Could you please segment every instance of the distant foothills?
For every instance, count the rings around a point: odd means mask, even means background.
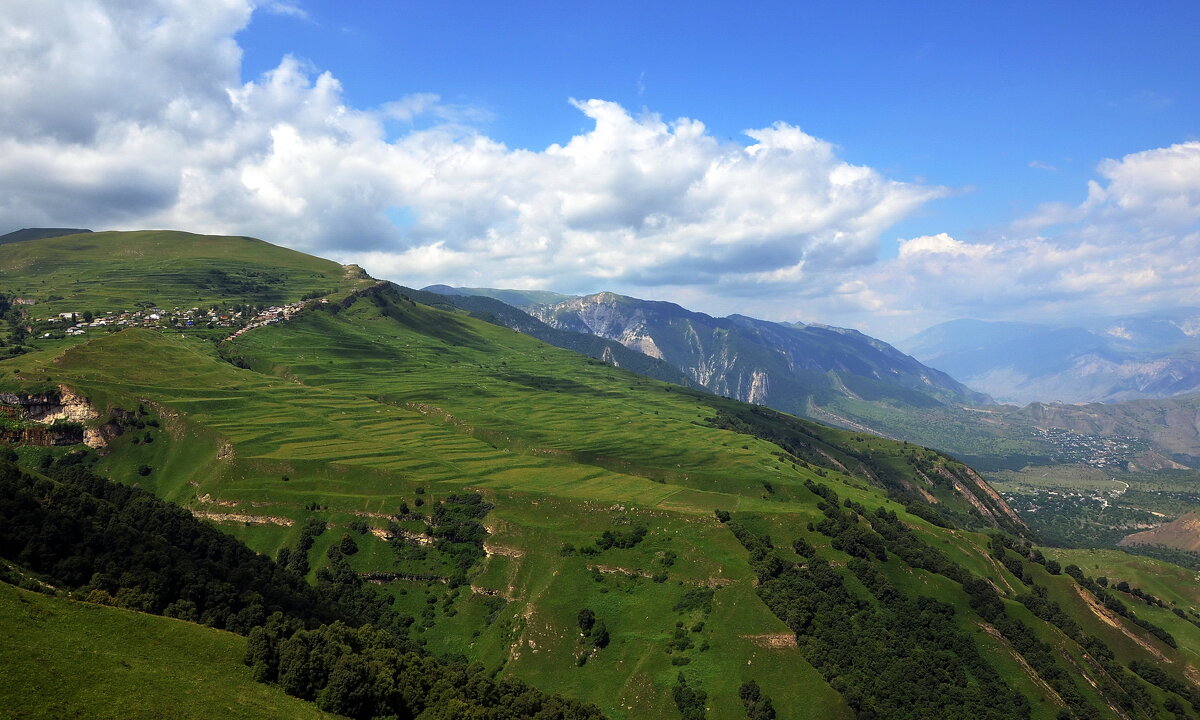
[[[671,365],[695,384],[716,393],[843,427],[914,441],[958,454],[980,466],[1085,462],[1095,467],[1126,466],[1153,469],[1195,464],[1200,448],[1195,420],[1200,417],[1200,310],[1185,308],[1133,317],[1098,319],[1076,328],[1017,323],[962,320],[937,325],[901,343],[901,350],[858,331],[819,324],[775,323],[739,315],[717,318],[666,302],[643,300],[608,292],[576,297],[555,292],[431,285],[422,290],[444,296],[444,302],[527,332],[530,325],[597,336]],[[499,312],[499,302],[512,307]]]
[[[24,717],[212,718],[306,717],[527,720],[850,720],[1163,720],[1200,714],[1200,614],[1197,470],[1196,395],[1085,405],[1004,405],[885,343],[848,329],[706,316],[671,304],[617,296],[406,288],[347,266],[251,238],[164,231],[94,232],[32,228],[0,239],[0,629],[0,716]]]
[[[1030,324],[960,320],[935,326],[901,343],[902,350],[858,331],[820,324],[770,322],[741,315],[718,318],[667,302],[638,299],[606,291],[582,297],[553,292],[433,285],[420,290],[396,286],[421,303],[465,311],[478,318],[652,378],[708,391],[837,426],[938,448],[984,469],[1068,463],[1153,470],[1200,466],[1200,310],[1181,309],[1150,315],[1095,320],[1073,328]],[[223,328],[230,334],[299,309],[260,294],[264,302],[223,312],[189,303],[176,308],[139,307],[109,308],[111,315],[68,317],[75,308],[64,308],[42,334],[95,332],[96,325],[159,324],[191,329],[198,323]],[[76,228],[26,228],[0,237],[1,245],[91,232]],[[215,271],[195,281],[227,290],[234,280]],[[237,278],[249,288],[271,278]],[[324,289],[315,285],[309,294],[315,297]]]

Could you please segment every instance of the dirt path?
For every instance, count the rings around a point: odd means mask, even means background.
[[[1060,706],[1066,708],[1066,704],[1054,689],[1032,668],[1021,654],[1014,649],[1006,638],[993,626],[985,622],[980,622],[979,626],[989,635],[998,641],[1020,665],[1029,678]]]
[[[776,649],[797,648],[798,646],[794,633],[770,633],[772,634],[742,635],[739,637],[752,641],[756,646],[772,649]]]
[[[197,510],[191,510],[192,515],[198,518],[210,520],[216,522],[236,522],[254,524],[271,524],[283,526],[293,526],[295,521],[289,518],[274,516],[262,516],[239,514],[221,513]]]
[[[1138,645],[1150,653],[1157,659],[1163,662],[1170,662],[1166,655],[1151,644],[1126,627],[1119,617],[1099,603],[1086,589],[1076,585],[1076,592],[1094,614],[1102,621],[1115,628]]]

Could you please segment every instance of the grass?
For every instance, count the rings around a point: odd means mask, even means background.
[[[182,719],[233,718],[251,720],[270,718],[333,718],[308,703],[290,697],[277,688],[254,682],[249,669],[241,661],[246,639],[236,635],[176,620],[32,593],[0,582],[0,627],[5,628],[0,650],[0,715],[28,719],[92,718],[157,719],[165,716]]]
[[[999,492],[1022,494],[1048,490],[1099,494],[1112,492],[1121,493],[1128,489],[1129,484],[1116,478],[1115,474],[1101,469],[1075,465],[1051,466],[1029,467],[1019,471],[997,471],[986,475],[990,481]]]
[[[214,302],[273,303],[297,300],[306,293],[343,291],[363,282],[360,276],[338,264],[250,238],[195,235],[170,231],[140,231],[79,234],[6,245],[0,263],[0,292],[36,302],[31,311],[35,317],[47,317],[62,312],[129,310],[142,301],[163,308],[203,306]]]
[[[838,696],[795,651],[768,651],[741,637],[782,631],[779,621],[752,597],[743,551],[712,517],[713,507],[750,504],[810,514],[811,507],[761,500],[757,479],[767,472],[780,483],[796,485],[805,477],[778,466],[767,443],[739,437],[724,432],[698,425],[706,411],[691,398],[666,392],[649,410],[635,405],[644,381],[516,336],[506,337],[508,365],[552,361],[571,366],[576,382],[600,387],[616,374],[625,385],[621,392],[583,396],[531,388],[528,382],[493,384],[516,395],[487,408],[453,404],[453,418],[421,412],[410,398],[396,399],[405,378],[381,388],[389,398],[383,403],[344,383],[299,383],[292,377],[265,375],[228,365],[197,340],[131,329],[70,348],[43,367],[60,381],[82,389],[96,405],[128,407],[145,399],[162,422],[153,443],[133,445],[129,435],[119,438],[101,465],[111,475],[204,511],[291,519],[295,525],[224,523],[219,525],[268,555],[294,543],[306,504],[319,501],[332,525],[310,553],[314,568],[324,561],[324,549],[361,513],[390,513],[425,486],[427,502],[464,486],[479,489],[498,506],[488,521],[503,527],[492,541],[526,549],[517,561],[494,555],[477,579],[507,593],[510,578],[515,600],[475,639],[470,634],[481,626],[482,598],[468,595],[455,600],[453,617],[438,611],[436,626],[424,634],[433,650],[482,660],[544,687],[598,702],[616,718],[637,716],[631,707],[667,708],[677,668],[664,652],[679,580],[740,577],[738,612],[719,611],[736,618],[739,632],[717,641],[684,670],[700,679],[714,696],[733,697],[749,666],[775,656],[790,658],[787,673],[773,666],[759,679],[778,702],[826,717],[842,705]],[[593,559],[559,556],[562,543],[589,544],[622,514],[654,524],[656,532],[643,549],[607,552]],[[604,607],[614,641],[584,668],[574,667],[575,640],[561,631],[584,603]],[[606,574],[599,584],[585,567],[590,561],[649,573],[664,548],[676,548],[682,559],[665,585]],[[361,569],[391,570],[393,552],[372,536],[363,536],[355,563]],[[443,405],[466,380],[425,372],[423,380]],[[421,583],[397,583],[398,601],[417,615],[426,601]],[[597,412],[630,418],[605,432],[589,432]],[[658,437],[631,430],[642,416],[657,418]],[[517,422],[519,404],[542,408],[545,415]],[[475,423],[485,428],[503,427],[507,442],[475,432]],[[312,340],[305,320],[296,324],[302,340],[278,333],[288,343]],[[591,404],[592,413],[564,423],[582,404]],[[757,489],[751,498],[733,493],[748,484]],[[148,477],[135,473],[141,463],[155,468]],[[225,444],[234,450],[224,461],[215,460]],[[538,428],[542,422],[561,429],[553,435]],[[430,590],[442,597],[448,588],[437,584]],[[471,428],[458,422],[457,413],[468,416]],[[464,376],[479,370],[463,363]]]
[[[991,578],[1008,597],[1028,589],[988,554],[986,534],[939,528],[908,514],[865,477],[791,464],[772,443],[708,426],[707,420],[733,402],[652,381],[471,318],[381,296],[361,298],[345,309],[309,312],[290,322],[252,331],[221,348],[251,368],[227,363],[212,342],[138,329],[45,348],[0,364],[0,385],[27,389],[68,384],[100,409],[145,407],[161,428],[117,438],[100,461],[100,471],[201,512],[225,516],[217,525],[270,556],[295,543],[303,520],[314,513],[331,523],[309,554],[315,575],[328,547],[358,520],[382,529],[403,502],[413,507],[420,487],[424,514],[450,492],[479,491],[495,508],[486,518],[491,555],[470,571],[470,586],[454,589],[438,582],[397,581],[384,586],[400,608],[418,618],[419,635],[433,652],[467,658],[550,690],[595,702],[614,718],[674,717],[671,689],[680,671],[710,694],[712,719],[744,716],[736,695],[739,683],[754,678],[773,699],[780,718],[843,718],[849,713],[840,696],[793,647],[766,647],[761,637],[786,633],[786,628],[757,597],[746,552],[712,512],[726,508],[770,535],[786,555],[794,538],[803,535],[834,563],[849,560],[806,524],[822,517],[805,480],[825,482],[842,498],[897,511],[929,543],[972,572]],[[906,568],[893,558],[884,567],[896,586],[948,602],[1000,673],[1035,700],[1035,718],[1055,716],[1008,649],[978,631],[962,588],[940,577]],[[916,478],[905,460],[918,449],[888,440],[814,426],[812,442],[836,448],[854,471],[853,458],[867,453],[889,471]],[[290,293],[327,278],[338,266],[233,238],[215,240],[231,263],[264,263],[282,252]],[[603,531],[640,525],[650,530],[642,544],[590,555],[562,553],[563,545],[592,546]],[[396,552],[370,533],[359,537],[352,565],[360,571],[396,572]],[[613,642],[578,666],[583,647],[575,622],[584,606],[605,619]],[[1076,603],[1072,612],[1087,632],[1110,640],[1123,660],[1152,657]],[[706,616],[673,610],[684,590],[714,585],[714,609]],[[1168,656],[1189,665],[1200,638],[1163,610],[1184,649]],[[666,653],[677,622],[702,622],[693,648]],[[65,302],[102,301],[109,289],[95,273]],[[79,237],[57,239],[55,263],[74,253],[92,253]],[[1022,615],[1049,643],[1069,643],[1047,624]],[[944,488],[933,488],[951,509],[964,514],[967,507]],[[1065,579],[1037,576],[1067,603]],[[441,558],[431,555],[404,567],[438,571]],[[1146,565],[1141,588],[1164,597],[1151,583],[1154,565]],[[129,298],[149,289],[147,275],[140,286],[116,287]],[[70,282],[51,273],[47,291]],[[170,262],[209,262],[185,253]],[[12,615],[5,627],[33,622]],[[678,557],[669,568],[661,562],[669,551]],[[1195,589],[1194,577],[1172,580]],[[666,569],[665,583],[649,577]]]

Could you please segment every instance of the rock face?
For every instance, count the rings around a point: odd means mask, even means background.
[[[30,394],[14,393],[0,393],[0,414],[15,422],[16,427],[0,428],[0,438],[7,442],[47,446],[71,445],[83,442],[92,447],[103,447],[114,437],[120,433],[120,428],[107,425],[91,427],[85,425],[98,418],[99,413],[88,400],[65,386],[60,386],[56,392]]]
[[[811,405],[825,405],[835,397],[929,407],[944,401],[983,404],[991,401],[985,396],[971,391],[943,373],[927,367],[882,342],[853,330],[825,326],[775,323],[737,315],[718,319],[671,303],[640,300],[606,291],[553,304],[526,307],[528,313],[554,327],[615,340],[628,348],[675,365],[697,384],[718,394],[807,416]]]
[[[397,290],[413,300],[444,309],[454,308],[465,311],[479,319],[529,335],[549,344],[596,358],[605,363],[663,381],[689,386],[697,385],[677,367],[661,359],[662,354],[651,338],[640,337],[636,332],[624,337],[628,344],[572,327],[587,327],[578,323],[568,327],[553,327],[526,312],[532,305],[524,304],[521,309],[496,298],[510,298],[516,303],[529,297],[568,299],[570,297],[548,292],[530,293],[515,291],[482,289],[492,294],[469,294],[472,289],[435,285],[421,291],[397,286]]]
[[[59,386],[58,392],[38,394],[0,393],[0,403],[18,409],[14,419],[45,424],[49,424],[59,421],[82,423],[98,418],[99,414],[86,399],[64,386]]]

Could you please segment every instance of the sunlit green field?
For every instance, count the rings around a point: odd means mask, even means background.
[[[710,719],[745,717],[737,692],[742,681],[756,679],[782,718],[850,717],[844,698],[804,659],[786,625],[760,600],[746,550],[712,511],[726,509],[791,559],[791,541],[803,537],[838,568],[852,559],[807,525],[824,517],[805,481],[817,479],[850,501],[896,511],[921,539],[965,569],[994,583],[1010,614],[1026,622],[1066,662],[1087,665],[1080,646],[1014,600],[1032,589],[988,552],[988,534],[935,527],[890,499],[876,474],[890,473],[930,488],[939,509],[969,519],[973,508],[948,485],[920,479],[914,468],[939,457],[927,450],[881,438],[811,425],[807,438],[824,467],[794,460],[773,443],[712,426],[708,420],[738,403],[637,376],[461,314],[444,313],[388,293],[368,294],[307,311],[290,322],[262,328],[220,345],[200,338],[136,328],[70,343],[48,343],[34,352],[0,362],[0,388],[30,392],[65,385],[86,396],[105,421],[113,408],[139,409],[154,423],[114,438],[102,454],[97,471],[183,505],[266,555],[295,546],[303,520],[316,515],[331,524],[309,553],[311,580],[340,536],[351,533],[360,550],[349,559],[357,571],[423,576],[380,582],[400,610],[416,618],[413,632],[432,652],[477,661],[546,689],[597,703],[613,718],[676,717],[671,691],[680,672],[707,692]],[[1031,700],[1033,718],[1055,718],[1062,705],[972,610],[961,585],[893,559],[879,565],[890,582],[910,596],[932,596],[956,608],[955,620],[1006,681]],[[1036,580],[1123,661],[1167,659],[1179,672],[1200,670],[1200,636],[1193,625],[1158,607],[1144,613],[1180,639],[1175,651],[1135,627],[1122,630],[1093,613],[1069,580],[1032,565]],[[486,517],[486,555],[468,573],[468,584],[451,589],[447,557],[383,536],[390,526],[419,537],[437,500],[464,490],[477,491],[494,507]],[[294,266],[280,286],[287,302],[341,267],[312,260]],[[589,653],[575,621],[584,607],[603,619],[612,639],[608,647]],[[647,527],[642,543],[584,554],[603,532]],[[712,611],[675,609],[685,592],[712,589]],[[1081,681],[1077,690],[1098,708],[1109,707],[1098,691]],[[153,287],[151,275],[129,278],[128,297]],[[877,600],[846,570],[847,586],[868,603]],[[1144,589],[1180,603],[1143,571]],[[36,467],[41,448],[24,448],[21,461]],[[691,647],[670,648],[680,628]],[[84,287],[75,298],[101,297]],[[163,294],[188,292],[179,282]]]
[[[311,292],[336,293],[364,282],[359,274],[335,263],[250,238],[206,236],[166,231],[140,231],[131,233],[101,232],[6,244],[0,256],[0,292],[35,302],[32,316],[40,318],[63,312],[113,312],[132,309],[139,303],[161,307],[204,307],[211,303],[276,303],[294,301]]]
[[[11,718],[56,720],[69,717],[138,719],[179,718],[200,719],[333,718],[310,704],[291,697],[276,688],[255,682],[242,660],[246,639],[232,634],[176,620],[37,594],[0,583],[0,680],[0,715]]]

